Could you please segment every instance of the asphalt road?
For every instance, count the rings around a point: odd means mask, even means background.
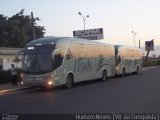
[[[38,88],[15,91],[9,93],[5,93],[0,96],[0,113],[33,113],[31,114],[38,113],[60,113],[64,114],[69,113],[159,113],[160,111],[160,67],[153,68],[146,68],[138,74],[128,75],[124,77],[117,77],[109,78],[109,81],[101,82],[94,81],[90,82],[85,82],[77,84],[72,89],[66,89],[62,87],[54,89],[50,91],[46,91]]]

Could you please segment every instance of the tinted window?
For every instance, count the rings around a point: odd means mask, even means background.
[[[54,49],[54,45],[37,45],[39,46],[27,47],[24,52],[24,57],[22,65],[22,68],[24,73],[33,74],[40,74],[52,71],[53,70],[53,66],[52,62],[51,55]]]

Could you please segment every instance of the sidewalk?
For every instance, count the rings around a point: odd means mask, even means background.
[[[17,86],[12,86],[12,83],[0,84],[0,93],[12,91],[17,90],[28,88],[28,87],[21,86],[23,85],[19,82],[18,84],[17,82]]]

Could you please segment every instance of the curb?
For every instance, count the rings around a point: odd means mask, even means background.
[[[29,89],[33,87],[23,87],[21,88],[12,89],[4,90],[0,90],[0,94],[4,93],[8,93],[9,92],[21,90],[25,89]]]

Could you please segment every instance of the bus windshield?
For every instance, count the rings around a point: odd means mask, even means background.
[[[55,48],[55,45],[53,44],[49,44],[51,45],[38,45],[31,47],[27,47],[24,52],[24,56],[22,64],[22,67],[23,73],[30,74],[43,74],[49,72],[51,72],[53,69],[53,55],[52,55]]]

